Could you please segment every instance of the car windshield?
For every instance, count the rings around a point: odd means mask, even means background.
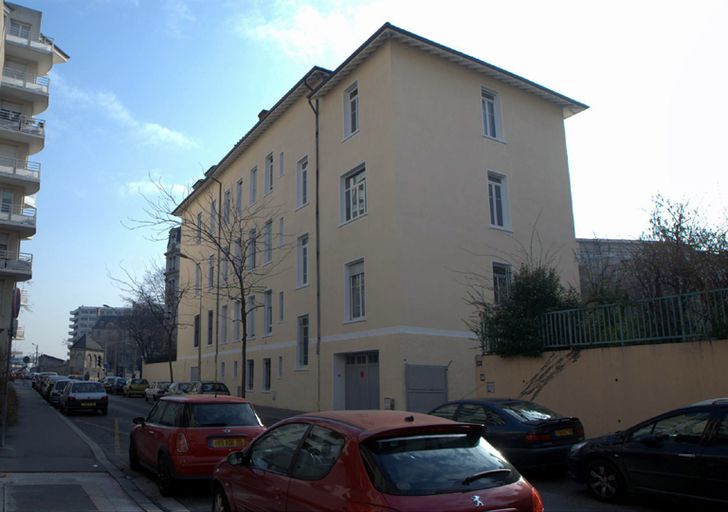
[[[500,404],[503,409],[512,415],[516,417],[519,421],[532,422],[542,421],[561,417],[563,416],[551,410],[537,404],[531,402],[521,401],[513,401],[511,402],[504,402]]]
[[[221,392],[228,393],[229,391],[226,385],[222,383],[202,383],[201,387],[202,391],[210,393],[215,392]]]
[[[149,382],[145,379],[132,379],[131,384],[134,385],[147,385],[148,383]]]
[[[75,383],[72,388],[71,391],[75,393],[87,393],[104,392],[103,386],[97,382],[81,382],[79,383]]]
[[[190,407],[190,419],[189,423],[190,427],[236,426],[260,426],[261,424],[251,405],[247,403],[207,403],[205,404],[192,404]]]
[[[158,387],[161,389],[168,389],[171,383],[169,382],[158,382]]]
[[[517,481],[521,476],[504,458],[478,434],[454,433],[378,439],[366,442],[362,447],[362,453],[370,478],[377,489],[386,494],[415,496],[457,492],[465,492],[504,485]]]

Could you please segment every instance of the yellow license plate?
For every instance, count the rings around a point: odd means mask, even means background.
[[[83,402],[81,404],[82,407],[91,407],[95,406],[95,403]]]
[[[572,436],[574,433],[572,428],[566,428],[564,429],[560,429],[555,431],[555,436],[560,437]]]
[[[224,438],[220,439],[212,439],[212,448],[242,448],[244,445],[244,438]]]

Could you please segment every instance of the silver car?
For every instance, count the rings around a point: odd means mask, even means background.
[[[64,415],[69,415],[74,412],[83,411],[101,412],[102,415],[107,415],[108,409],[108,396],[102,384],[98,382],[86,381],[73,381],[66,385],[63,393],[60,398],[60,408]]]

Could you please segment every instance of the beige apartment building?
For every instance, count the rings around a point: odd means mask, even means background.
[[[565,283],[579,286],[563,119],[588,108],[582,104],[504,70],[386,23],[334,71],[313,67],[273,108],[262,112],[256,125],[197,183],[175,212],[182,220],[179,285],[187,291],[179,307],[178,357],[175,363],[175,379],[218,379],[258,404],[302,410],[385,408],[425,410],[441,401],[475,395],[474,366],[479,344],[463,322],[474,313],[466,303],[469,273],[483,274],[501,291],[529,248],[550,255]],[[242,360],[240,300],[247,304],[247,361]],[[235,261],[250,275],[242,298],[234,283]],[[144,375],[152,379],[168,375],[166,364],[145,365]]]
[[[36,117],[48,107],[50,82],[47,76],[53,65],[66,62],[69,58],[53,41],[41,32],[41,12],[8,2],[3,2],[2,33],[0,54],[2,73],[0,82],[0,344],[5,354],[11,325],[16,284],[31,279],[33,255],[22,252],[21,241],[36,234],[36,216],[35,195],[40,187],[41,163],[31,160],[45,145],[45,121]]]

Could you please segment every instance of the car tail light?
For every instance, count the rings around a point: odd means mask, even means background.
[[[102,396],[100,400],[103,401],[107,401],[108,399],[109,398],[105,395],[103,396]]]
[[[189,444],[183,432],[179,432],[176,437],[176,449],[177,453],[185,453],[189,451]]]
[[[526,434],[525,439],[528,442],[536,442],[549,441],[551,438],[550,434],[546,433],[530,433]]]
[[[70,401],[74,401],[77,399],[74,396],[70,395],[69,395],[67,400]]]
[[[535,487],[532,487],[531,490],[532,512],[544,512],[544,507],[541,496],[538,492]]]

